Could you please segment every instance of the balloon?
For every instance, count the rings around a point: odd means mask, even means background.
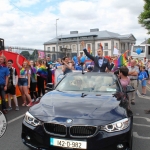
[[[81,63],[84,63],[85,61],[85,57],[81,57],[80,60]]]
[[[74,63],[77,64],[78,62],[77,56],[74,56],[73,59]]]
[[[138,49],[137,47],[136,52],[138,55],[141,54],[142,51],[139,47]]]
[[[142,80],[143,78],[142,74],[141,76],[140,74],[138,77],[139,80]]]

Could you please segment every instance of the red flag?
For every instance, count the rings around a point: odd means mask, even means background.
[[[16,63],[17,57],[18,54],[13,52],[2,50],[4,51],[0,51],[0,55],[4,55],[5,56],[7,60],[12,59],[13,61],[13,67],[16,68],[18,76],[20,73],[20,71]],[[21,66],[26,59],[25,58],[25,56],[24,58],[21,54],[19,57],[19,63]]]

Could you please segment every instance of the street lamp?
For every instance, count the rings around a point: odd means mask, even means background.
[[[57,32],[57,21],[60,19],[56,19],[56,36],[57,42],[56,47],[56,51],[58,51],[58,45]]]

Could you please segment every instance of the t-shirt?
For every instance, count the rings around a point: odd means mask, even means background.
[[[132,66],[128,66],[129,72],[134,72],[135,70],[138,74],[139,72],[139,68],[137,66],[131,67]],[[130,79],[137,79],[139,77],[137,76],[129,76]]]
[[[143,71],[139,73],[139,76],[142,76],[144,78],[148,78],[147,72],[145,71]]]
[[[13,85],[13,68],[9,68],[10,75],[9,78],[12,82]],[[15,76],[17,76],[17,72],[15,68]]]
[[[9,69],[7,67],[3,66],[0,65],[0,85],[5,85],[6,83],[5,84],[6,81],[5,80],[6,76],[9,76]]]
[[[130,78],[129,77],[126,79],[120,79],[121,84],[123,88],[127,88],[125,87],[130,84]]]

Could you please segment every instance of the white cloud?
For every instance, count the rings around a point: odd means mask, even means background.
[[[144,42],[144,39],[148,37],[146,30],[138,24],[138,16],[143,9],[143,4],[144,6],[143,0],[132,0],[132,4],[130,0],[123,1],[117,0],[108,0],[110,1],[102,0],[96,0],[84,1],[78,0],[74,1],[74,0],[71,1],[69,0],[61,2],[55,6],[49,5],[45,8],[42,12],[37,15],[32,12],[31,17],[22,12],[17,9],[7,0],[0,2],[1,9],[0,10],[1,18],[0,27],[1,33],[0,37],[5,39],[5,45],[29,47],[38,48],[43,49],[43,43],[55,37],[56,35],[56,28],[55,24],[57,18],[59,18],[58,25],[58,35],[65,34],[69,34],[70,31],[75,30],[82,32],[89,32],[91,28],[99,28],[99,30],[106,30],[114,32],[121,34],[125,34],[132,33],[136,38],[138,43]],[[41,0],[19,0],[18,5],[26,7],[33,5],[39,2]],[[51,0],[50,1],[50,5],[51,4]]]

